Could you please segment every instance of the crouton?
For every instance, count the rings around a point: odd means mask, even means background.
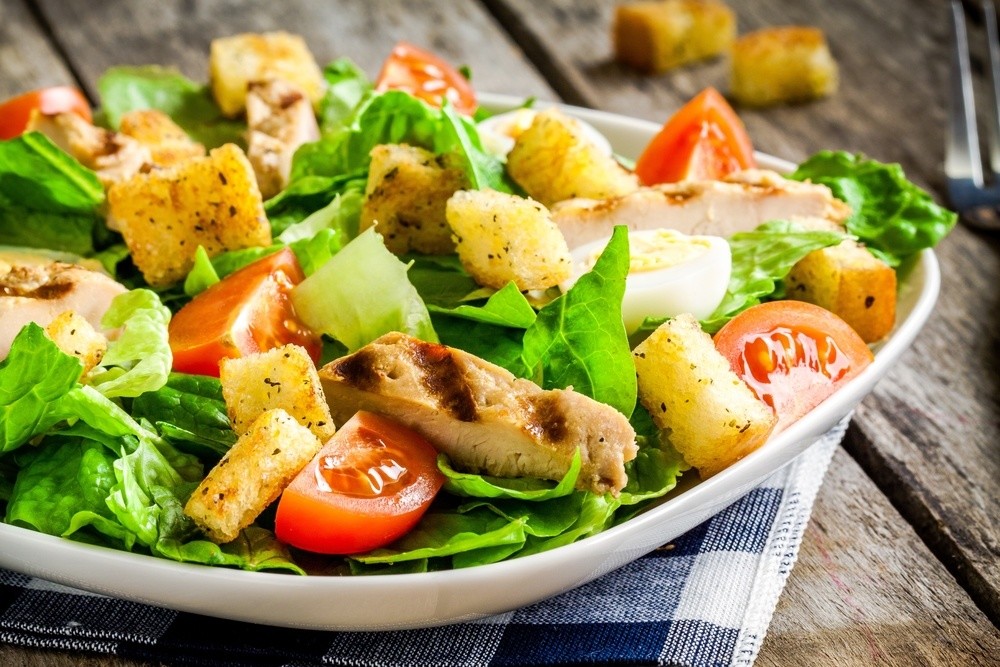
[[[708,478],[760,447],[776,427],[777,418],[771,408],[757,398],[743,380],[733,372],[728,361],[716,348],[710,336],[702,330],[693,316],[684,314],[665,322],[632,351],[637,369],[639,400],[650,413],[657,426],[666,432],[671,443],[690,465],[697,468],[702,478]]]
[[[105,336],[94,328],[86,318],[72,311],[65,311],[54,318],[45,328],[47,334],[64,353],[74,356],[80,359],[83,364],[85,374],[100,364],[107,349],[108,342]]]
[[[648,73],[660,73],[684,64],[716,56],[730,50],[736,35],[736,20],[734,12],[722,2],[715,0],[660,0],[623,3],[616,7],[613,28],[613,39],[615,58],[619,62]]]
[[[456,191],[467,187],[467,179],[462,169],[447,155],[437,156],[421,148],[407,145],[378,145],[371,152],[371,161],[360,225],[361,231],[377,224],[377,230],[383,237],[386,247],[392,252],[399,255],[414,251],[427,254],[451,254],[456,250],[446,218],[446,203]]]
[[[849,239],[836,246],[814,251],[798,262],[786,277],[787,298],[804,301],[820,306],[836,314],[848,323],[866,343],[873,343],[887,336],[894,326],[897,296],[897,279],[895,270],[869,252],[863,245]]]
[[[188,499],[184,511],[206,534],[214,542],[225,543],[234,540],[243,528],[249,526],[264,509],[278,498],[283,490],[321,448],[321,443],[311,432],[282,410],[276,409],[261,414],[221,460],[213,467]]]
[[[265,199],[270,198],[285,188],[288,182],[294,153],[302,144],[319,139],[319,128],[310,102],[301,89],[285,81],[276,80],[249,82],[246,101],[248,132],[248,143],[247,154],[256,174],[258,184]]]
[[[546,206],[551,206],[557,202],[576,197],[603,199],[627,194],[638,189],[637,177],[622,167],[613,157],[604,154],[586,135],[576,120],[555,109],[549,109],[536,115],[531,126],[518,137],[507,158],[507,172],[530,196]]]
[[[315,366],[305,349],[297,345],[291,344],[240,358],[224,359],[220,362],[220,377],[223,395],[234,431],[239,434],[244,433],[259,415],[271,409],[281,408],[307,428],[323,443],[335,433],[335,426],[328,407]]]
[[[323,95],[325,88],[321,70],[302,37],[284,32],[246,33],[213,40],[210,47],[210,76],[212,93],[223,114],[229,117],[237,117],[244,111],[249,82],[280,79],[288,82],[304,92],[315,107]]]
[[[520,290],[547,289],[567,279],[570,275],[572,262],[565,240],[543,205],[531,200],[490,190],[458,191],[447,201],[446,214],[448,223],[454,233],[458,256],[462,264],[478,284],[500,289],[512,280]]]
[[[114,184],[108,191],[108,210],[109,224],[120,230],[136,264],[149,284],[155,286],[168,285],[185,277],[193,265],[198,246],[202,245],[211,257],[228,250],[270,245],[271,241],[270,228],[252,168],[242,150],[231,143],[211,151],[207,157],[190,159],[172,168],[137,174],[126,181]]]
[[[131,137],[149,149],[152,164],[162,167],[169,167],[192,157],[203,157],[206,152],[205,147],[191,139],[169,116],[159,110],[145,109],[128,112],[120,118],[119,133]]]
[[[786,26],[762,29],[743,36],[734,43],[732,53],[730,93],[736,102],[745,106],[759,107],[812,100],[833,94],[838,88],[838,67],[830,52],[824,33],[816,27]]]

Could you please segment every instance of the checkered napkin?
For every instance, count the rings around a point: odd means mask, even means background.
[[[846,430],[846,419],[802,455],[724,511],[666,546],[586,585],[526,608],[477,621],[423,630],[370,633],[326,632],[268,627],[177,612],[92,594],[0,569],[0,641],[15,645],[115,655],[166,664],[293,666],[329,665],[414,666],[420,665],[469,666],[607,664],[632,665],[752,665],[762,642],[779,594],[794,563],[814,499],[833,452]]]

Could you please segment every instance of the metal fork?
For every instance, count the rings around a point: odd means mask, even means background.
[[[957,0],[951,0],[951,14],[954,37],[954,49],[952,62],[949,128],[946,140],[945,169],[950,202],[967,224],[984,229],[1000,230],[1000,45],[998,41],[997,18],[992,0],[984,0],[982,5],[987,33],[992,97],[989,146],[992,177],[989,184],[984,183],[979,145],[968,44],[963,5]]]

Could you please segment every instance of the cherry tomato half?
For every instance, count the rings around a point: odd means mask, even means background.
[[[293,252],[286,248],[276,253],[256,261],[229,275],[200,294],[178,311],[169,324],[169,337],[175,371],[214,376],[219,376],[219,362],[224,358],[233,358],[264,351],[290,343],[301,345],[318,362],[322,348],[321,336],[308,328],[296,317],[289,293],[305,277]]]
[[[735,317],[716,333],[714,339],[717,349],[729,359],[731,367],[750,387],[758,397],[774,409],[778,417],[775,433],[794,422],[863,370],[873,359],[872,352],[858,334],[838,316],[818,306],[798,301],[776,301],[753,306]]]
[[[669,119],[660,131],[650,142],[636,162],[635,171],[644,185],[694,179],[718,179],[737,171],[755,166],[752,144],[742,122],[722,95],[710,86],[693,98]]]
[[[396,422],[363,410],[346,422],[283,492],[278,505],[274,530],[278,539],[295,547],[317,553],[346,555],[360,553],[391,543],[411,530],[421,518],[445,481],[436,464],[437,451],[422,436]]]
[[[392,89],[405,91],[435,106],[440,106],[442,98],[447,98],[457,111],[470,116],[477,108],[476,96],[468,80],[456,69],[439,57],[407,42],[401,41],[393,49],[384,64],[376,81],[375,88],[379,92]]]
[[[92,117],[89,102],[78,89],[67,86],[59,86],[40,89],[22,94],[0,103],[0,139],[4,140],[16,137],[23,133],[31,117],[32,112],[38,109],[42,114],[52,115],[65,112],[72,112],[91,123]]]

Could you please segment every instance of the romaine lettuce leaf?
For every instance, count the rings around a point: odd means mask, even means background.
[[[204,458],[218,458],[225,454],[236,441],[236,434],[232,429],[223,398],[220,380],[210,377],[174,373],[169,376],[166,384],[157,390],[144,393],[134,399],[131,413],[134,419],[150,421],[162,435],[181,449]]]
[[[136,289],[115,297],[102,320],[102,326],[107,329],[120,329],[119,335],[110,342],[97,372],[89,378],[89,383],[107,397],[134,397],[148,391],[153,391],[163,386],[170,372],[172,361],[167,329],[171,313],[160,301],[154,292],[144,289]]]
[[[101,221],[96,209],[104,200],[104,189],[96,175],[62,150],[39,132],[28,132],[16,138],[0,142],[0,237],[5,245],[20,246],[62,251],[84,256],[94,252],[94,227]]]
[[[541,369],[541,386],[546,389],[573,387],[576,391],[614,407],[626,416],[631,415],[636,402],[637,390],[635,368],[621,313],[621,306],[630,259],[627,229],[619,226],[592,270],[581,277],[570,290],[542,308],[535,321],[525,332],[522,358],[527,377],[535,376]]]
[[[407,277],[407,265],[386,249],[380,235],[371,228],[353,240],[317,271],[293,289],[291,295],[296,312],[305,324],[313,330],[329,335],[342,343],[352,352],[389,331],[400,331],[430,342],[438,342],[427,308]]]
[[[868,159],[861,155],[838,151],[822,151],[802,163],[789,177],[798,180],[807,180],[828,186],[836,197],[850,205],[853,213],[846,223],[846,230],[857,237],[874,253],[892,266],[898,266],[904,259],[925,248],[932,247],[947,235],[956,223],[958,215],[936,204],[930,194],[908,180],[899,164],[887,164]]]
[[[11,451],[24,444],[33,437],[43,433],[66,417],[59,402],[77,386],[84,367],[78,359],[62,352],[37,324],[30,323],[21,330],[12,343],[8,356],[0,364],[0,453]]]
[[[323,76],[326,82],[326,91],[319,105],[319,124],[322,132],[329,132],[340,128],[349,120],[363,100],[373,92],[373,86],[365,74],[354,62],[347,58],[340,58],[326,65],[323,70]]]

